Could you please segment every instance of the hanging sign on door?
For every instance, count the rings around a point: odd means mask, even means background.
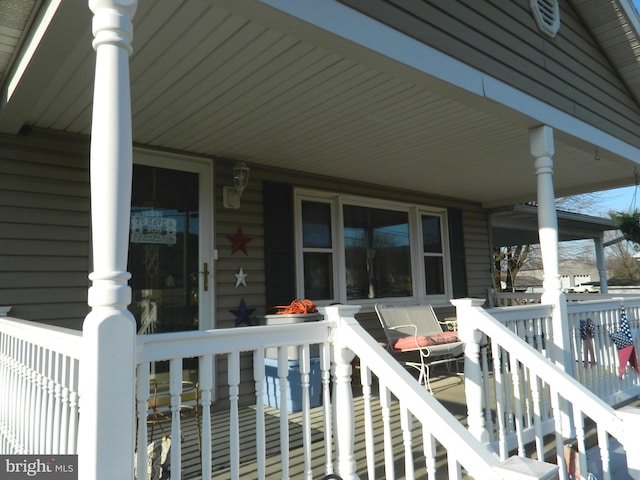
[[[131,243],[172,245],[176,244],[177,220],[174,218],[167,218],[155,216],[146,216],[138,214],[131,215],[131,228],[130,239]]]

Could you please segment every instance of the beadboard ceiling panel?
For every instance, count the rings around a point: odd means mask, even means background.
[[[529,147],[529,131],[537,122],[433,78],[411,71],[390,58],[375,55],[330,34],[274,11],[256,22],[257,15],[247,15],[246,2],[192,0],[167,2],[141,1],[134,20],[134,49],[130,62],[133,137],[136,144],[219,158],[243,160],[252,165],[262,165],[464,199],[492,206],[535,200],[536,179]],[[9,132],[24,124],[90,135],[95,54],[91,46],[91,14],[84,0],[64,0],[64,17],[51,27],[50,36],[65,30],[72,21],[76,30],[61,36],[55,53],[33,60],[42,73],[29,96],[26,85],[20,97],[0,117],[0,129]],[[555,184],[559,195],[619,186],[633,181],[633,162],[602,150],[596,162],[593,145],[560,133],[556,135]],[[621,41],[619,37],[607,39],[608,22],[599,22],[603,42]],[[629,67],[628,82],[638,77],[638,69]],[[294,33],[309,28],[309,36]],[[594,7],[592,22],[601,13]]]

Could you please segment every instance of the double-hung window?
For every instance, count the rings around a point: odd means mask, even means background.
[[[336,302],[373,303],[385,299],[414,299],[445,302],[450,296],[451,284],[446,233],[446,210],[340,195],[324,195],[320,192],[300,191],[296,195],[296,246],[298,296],[311,299],[321,304]]]

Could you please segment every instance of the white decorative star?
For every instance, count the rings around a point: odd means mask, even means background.
[[[235,287],[237,288],[241,284],[246,287],[247,286],[246,282],[246,278],[248,275],[243,272],[243,268],[241,266],[240,269],[238,273],[233,275],[236,277],[236,283]]]

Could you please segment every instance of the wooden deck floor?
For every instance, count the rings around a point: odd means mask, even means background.
[[[229,417],[227,411],[212,412],[213,460],[212,478],[218,480],[230,479],[229,430]],[[254,436],[255,424],[255,406],[240,408],[241,452],[240,479],[257,479],[256,466],[256,449]],[[464,391],[462,377],[450,374],[444,374],[433,379],[432,386],[434,394],[455,416],[459,421],[464,422],[466,417],[466,406],[464,402]],[[282,479],[281,455],[279,433],[279,410],[265,406],[265,415],[267,442],[267,478]],[[193,417],[189,417],[184,420],[184,430],[182,464],[183,470],[182,479],[201,479],[197,432]],[[303,478],[304,460],[304,452],[302,446],[302,419],[299,413],[289,414],[289,453],[290,459],[289,478],[296,479]],[[325,473],[325,464],[323,414],[322,407],[312,409],[311,416],[312,432],[312,460],[313,478],[322,479]],[[367,479],[364,445],[363,400],[361,396],[355,396],[354,403],[356,429],[355,436],[357,472],[362,480]],[[395,463],[395,479],[402,480],[404,476],[404,456],[401,430],[398,421],[392,435],[397,449],[394,453]],[[422,454],[422,434],[417,423],[414,427],[414,439],[413,450],[417,459],[415,479],[426,479],[424,460]],[[376,479],[384,478],[384,461],[382,447],[376,450]],[[378,421],[374,426],[374,437],[382,444],[382,423]],[[442,451],[438,460],[444,467],[441,478],[446,478],[446,461]],[[373,407],[375,418],[379,419],[380,408],[375,396]],[[398,416],[398,401],[393,401],[392,415]],[[156,428],[154,437],[162,434]]]

